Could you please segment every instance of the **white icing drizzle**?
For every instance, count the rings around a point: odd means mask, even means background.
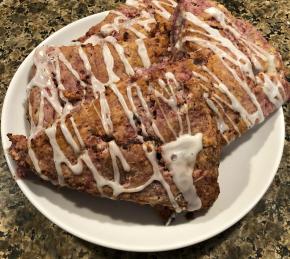
[[[196,192],[195,187],[193,183],[193,178],[192,174],[194,170],[195,163],[197,155],[203,148],[202,141],[202,135],[203,134],[199,133],[193,136],[189,135],[184,135],[180,137],[176,140],[172,142],[166,144],[162,146],[162,155],[165,161],[168,165],[174,181],[179,190],[182,192],[184,198],[187,202],[187,211],[193,211],[201,208],[201,201]]]
[[[100,46],[103,50],[103,55],[106,66],[107,72],[110,77],[109,81],[105,84],[110,84],[119,81],[120,79],[113,71],[114,66],[114,62],[113,57],[107,44],[108,43],[114,47],[118,54],[125,68],[126,73],[131,76],[135,74],[135,73],[125,54],[124,47],[120,45],[114,37],[109,36],[101,40],[97,37],[96,42],[93,38],[88,41]],[[138,54],[142,62],[144,67],[147,68],[151,66],[151,62],[148,54],[146,46],[142,38],[135,41],[137,48]],[[85,53],[80,46],[79,54],[85,65],[89,63],[89,61]]]
[[[113,23],[103,25],[100,30],[104,35],[109,35],[113,32],[115,31],[119,32],[119,28],[120,24],[121,24],[128,20],[128,19],[125,15],[120,12],[114,10],[110,12],[116,15],[116,17],[114,19]]]
[[[234,35],[236,39],[238,39],[244,43],[245,47],[246,47],[253,52],[260,58],[268,63],[268,70],[267,72],[271,73],[275,73],[276,71],[275,60],[275,56],[268,52],[263,49],[256,44],[242,37],[244,36],[234,27],[234,25],[230,26],[227,22],[227,18],[225,14],[220,10],[214,7],[211,7],[207,9],[206,8],[205,12],[211,15],[219,22],[223,28],[228,30],[229,31]],[[256,58],[256,57],[251,55],[251,60],[252,58],[253,63],[258,70],[262,70],[262,67],[260,63]]]
[[[123,155],[120,149],[116,143],[115,141],[111,141],[110,143],[109,141],[109,150],[112,160],[113,167],[114,173],[114,179],[116,182],[120,182],[120,174],[117,162],[117,158],[119,159],[125,171],[130,171],[130,167]]]
[[[73,67],[71,63],[66,59],[64,55],[59,48],[56,48],[57,51],[58,49],[58,58],[68,69],[79,82],[80,82],[81,86],[85,88],[86,86],[86,85],[81,79],[78,73]]]
[[[82,148],[86,147],[85,146],[84,142],[83,141],[79,131],[73,117],[70,117],[70,120],[72,124],[73,128],[79,143]]]
[[[35,134],[38,130],[42,128],[44,119],[44,103],[46,99],[54,109],[57,114],[60,115],[63,109],[59,101],[57,89],[55,88],[53,80],[51,76],[51,71],[50,67],[52,66],[51,62],[56,58],[53,55],[50,60],[45,54],[48,48],[47,47],[43,47],[35,52],[34,59],[34,63],[36,67],[36,71],[34,76],[27,87],[28,91],[27,93],[29,97],[31,91],[33,87],[38,87],[40,90],[40,105],[38,111],[38,119],[35,124],[32,113],[32,107],[29,98],[28,99],[29,104],[28,104],[31,126],[31,134]],[[47,89],[49,90],[50,94],[48,94]]]
[[[77,71],[73,68],[72,64],[67,60],[63,53],[62,53],[60,48],[55,48],[55,51],[57,55],[55,58],[56,66],[56,77],[58,84],[58,88],[61,92],[61,96],[62,100],[66,102],[64,111],[68,113],[73,107],[73,105],[63,96],[63,92],[65,89],[65,88],[62,83],[61,79],[60,62],[61,61],[67,68],[74,77],[75,77],[82,87],[83,92],[83,96],[87,95],[86,94],[86,88],[85,88],[87,84],[81,80],[80,76]]]
[[[162,94],[162,93],[155,89],[154,90],[155,95],[156,97],[161,99],[176,113],[179,124],[179,126],[180,130],[178,134],[176,133],[173,128],[169,121],[169,120],[164,112],[162,107],[158,100],[157,102],[164,117],[170,130],[171,130],[175,137],[177,137],[177,135],[181,136],[184,132],[184,127],[182,119],[181,114],[185,113],[186,115],[186,119],[188,131],[189,135],[191,132],[191,127],[189,119],[188,110],[188,105],[187,103],[183,105],[183,106],[179,108],[177,104],[177,97],[175,93],[175,90],[179,88],[180,86],[175,77],[173,73],[169,72],[165,73],[167,84],[161,79],[158,80],[158,83],[164,92],[165,92],[171,97],[167,98]]]
[[[126,58],[124,49],[121,45],[117,43],[116,39],[110,36],[108,36],[102,41],[97,43],[102,49],[103,56],[106,67],[107,72],[109,79],[109,81],[102,85],[106,85],[117,82],[121,79],[115,74],[114,69],[114,59],[110,50],[107,44],[108,43],[110,43],[116,50],[124,66],[125,70],[128,75],[134,75],[134,71],[127,58]],[[85,66],[86,70],[92,73],[90,63],[86,53],[85,52],[82,47],[79,47],[79,55],[83,62]],[[98,81],[98,84],[103,84],[97,80],[96,79],[94,75],[94,81]]]
[[[62,164],[66,164],[71,170],[74,174],[79,174],[82,172],[83,168],[81,161],[77,161],[79,162],[73,166],[71,163],[64,154],[57,142],[56,136],[57,128],[57,124],[55,124],[51,127],[46,129],[45,132],[49,139],[50,144],[53,150],[53,157],[55,165],[55,167],[58,177],[58,181],[61,186],[65,185],[64,178],[62,170]]]
[[[40,93],[41,97],[40,98],[40,102],[38,114],[38,125],[43,125],[44,121],[44,105],[45,99],[44,101],[44,96],[43,92],[45,91],[41,91]]]
[[[213,112],[215,112],[218,117],[219,118],[214,118],[216,119],[218,128],[226,142],[228,143],[230,142],[224,133],[230,129],[228,125],[225,122],[222,115],[219,111],[220,110],[221,110],[223,114],[228,120],[231,124],[234,129],[238,134],[240,136],[241,134],[238,127],[237,126],[230,117],[225,111],[221,103],[222,102],[231,108],[231,105],[227,103],[217,95],[215,94],[209,98],[209,94],[207,93],[211,90],[205,85],[203,85],[203,90],[204,88],[205,92],[203,96],[205,99],[209,107],[211,108]],[[197,72],[193,71],[193,75],[198,78],[206,82],[209,82],[208,78],[204,76]],[[214,103],[214,102],[219,106],[219,110]]]
[[[49,61],[44,49],[39,54],[36,74],[29,87],[37,86],[41,88],[40,108],[37,125],[32,122],[33,134],[29,139],[28,144],[29,154],[36,170],[43,178],[49,180],[42,175],[38,160],[31,146],[31,141],[38,131],[43,129],[43,122],[44,118],[43,107],[46,99],[60,115],[65,110],[63,117],[45,130],[52,148],[59,184],[65,184],[62,168],[63,163],[75,174],[82,173],[84,163],[93,174],[98,189],[101,194],[104,186],[112,187],[114,197],[124,192],[129,193],[142,191],[155,181],[159,181],[165,190],[172,205],[178,213],[182,211],[160,169],[156,155],[156,147],[151,143],[145,142],[142,136],[137,133],[138,128],[134,120],[134,114],[140,119],[141,123],[142,134],[147,135],[147,130],[138,112],[132,96],[132,88],[136,89],[137,95],[154,132],[159,139],[165,142],[150,112],[141,90],[137,84],[130,84],[127,88],[127,96],[131,107],[129,108],[124,97],[114,83],[121,79],[114,72],[114,60],[108,44],[114,47],[124,65],[127,75],[133,75],[134,71],[127,59],[123,47],[111,36],[101,41],[96,35],[87,41],[102,46],[102,52],[109,79],[107,83],[103,84],[94,75],[88,58],[83,48],[79,46],[79,55],[84,65],[86,72],[91,78],[91,85],[82,81],[81,77],[57,47],[51,55]],[[116,142],[112,141],[108,143],[108,147],[114,172],[114,181],[108,180],[98,171],[85,147],[84,143],[73,117],[69,117],[75,135],[78,140],[78,144],[67,127],[65,115],[73,108],[62,94],[64,87],[61,81],[60,60],[80,83],[83,88],[92,87],[96,98],[100,104],[100,115],[95,105],[94,107],[101,119],[104,130],[110,136],[113,132],[113,125],[110,108],[105,94],[106,86],[110,88],[116,96],[132,127],[136,132],[141,143],[146,156],[152,166],[153,174],[144,184],[136,187],[126,187],[120,184],[120,173],[117,159],[125,171],[130,171],[130,167]],[[162,79],[158,81],[161,89],[171,97],[167,98],[150,84],[150,90],[154,92],[158,103],[170,130],[174,132],[175,140],[162,146],[162,155],[169,168],[174,182],[187,203],[187,210],[192,211],[201,208],[201,202],[196,192],[192,176],[197,155],[202,149],[202,133],[192,136],[185,133],[181,116],[183,108],[187,114],[186,120],[188,125],[188,132],[190,132],[190,123],[187,103],[181,109],[177,104],[176,90],[179,86],[173,73],[165,73],[166,83]],[[208,33],[197,32],[210,38],[214,38],[215,42],[210,42],[196,37],[186,38],[199,44],[208,47],[220,57],[223,64],[228,69],[239,84],[247,93],[257,108],[257,113],[249,114],[230,91],[212,71],[205,67],[202,68],[215,80],[214,86],[227,96],[232,101],[229,105],[234,111],[238,111],[249,127],[256,122],[257,118],[261,121],[261,110],[255,96],[245,82],[246,77],[257,81],[253,74],[251,61],[231,42],[225,38],[217,31],[196,17],[192,18],[191,14],[184,15]],[[149,32],[151,23],[156,22],[149,13],[143,11],[142,19],[130,20],[118,11],[113,24],[102,26],[102,33],[109,34],[113,31],[119,31],[121,23],[125,23],[128,29],[132,31],[139,39],[135,42],[138,46],[138,53],[145,68],[151,65],[143,39],[147,36],[133,28],[135,22]],[[278,88],[283,86],[264,74],[263,79],[263,90],[273,104],[278,105],[283,99]],[[57,126],[61,130],[68,145],[79,155],[76,163],[72,164],[60,148],[56,138]],[[219,118],[218,126],[221,133],[226,132],[229,128],[219,112],[223,111],[221,100],[216,97],[211,100],[205,95],[206,101]],[[178,133],[173,130],[157,98],[164,101],[176,113],[180,128]],[[258,46],[249,44],[249,48],[260,58],[269,62],[269,71],[275,71],[274,57],[260,50]],[[235,29],[229,29],[224,14],[212,9],[207,9],[209,13],[235,36],[239,36]],[[176,1],[168,0],[168,2],[152,1],[158,8],[157,12],[167,20],[169,12],[160,4],[176,6]],[[245,75],[242,79],[227,62],[239,67]],[[55,69],[56,79],[58,84],[57,89],[51,77],[51,69]],[[193,75],[205,81],[210,81],[200,73],[193,72]],[[252,57],[255,67],[262,67],[258,60]],[[58,96],[65,102],[65,109],[59,103]],[[129,0],[129,5],[140,5],[137,1]],[[218,46],[221,45],[229,50],[231,55]],[[32,107],[29,103],[29,111],[32,118]],[[234,127],[238,131],[233,122],[227,117]],[[278,86],[274,90],[274,84]]]
[[[236,132],[237,132],[240,137],[241,135],[240,131],[237,125],[225,111],[221,103],[222,101],[223,103],[223,100],[218,98],[220,97],[216,95],[215,94],[212,98],[219,107],[220,109],[231,124]]]
[[[205,22],[201,20],[196,16],[193,14],[189,12],[185,12],[183,15],[185,19],[191,22],[207,32],[206,36],[210,37],[217,41],[220,44],[228,49],[234,56],[234,58],[231,58],[231,57],[228,53],[224,51],[215,44],[211,42],[197,38],[197,40],[202,40],[201,43],[205,43],[212,48],[213,51],[220,55],[224,53],[224,57],[228,59],[235,64],[236,64],[240,67],[242,71],[248,75],[249,77],[253,78],[253,74],[252,67],[251,63],[247,56],[242,52],[228,39],[222,36],[218,30],[211,27]],[[189,31],[195,32],[197,32],[196,31],[192,29]]]
[[[189,135],[191,132],[191,127],[189,119],[188,110],[188,105],[187,103],[183,105],[183,106],[179,108],[177,104],[177,98],[175,92],[175,90],[179,88],[179,84],[176,79],[173,73],[169,72],[168,71],[165,75],[166,80],[167,84],[161,79],[158,80],[158,83],[162,90],[169,95],[169,98],[166,98],[161,92],[156,89],[150,84],[149,85],[149,91],[153,92],[154,93],[156,97],[156,101],[165,120],[168,127],[172,133],[176,138],[184,133],[184,128],[182,119],[181,114],[185,113],[186,115],[186,119],[188,131]],[[163,109],[158,98],[159,98],[164,102],[176,113],[179,124],[179,129],[180,127],[179,133],[175,132],[175,131],[172,126]]]
[[[171,96],[168,98],[167,98],[160,92],[156,89],[150,84],[149,85],[149,91],[153,92],[154,93],[156,97],[156,101],[165,120],[168,127],[174,136],[177,138],[177,134],[173,128],[162,107],[158,98],[162,99],[163,101],[164,102],[173,109],[174,109],[175,113],[177,110],[177,106],[175,105],[175,101],[173,97]],[[165,91],[169,96],[170,94],[165,83],[162,79],[159,79],[158,82],[163,91]]]
[[[149,13],[144,10],[142,10],[141,13],[141,18],[145,18],[144,20],[142,19],[136,19],[136,24],[138,24],[144,28],[147,32],[150,32],[151,30],[150,24],[155,24],[156,22],[155,18]]]
[[[164,142],[165,142],[163,137],[160,132],[150,112],[147,104],[144,98],[141,90],[139,86],[135,83],[133,84],[129,84],[127,88],[127,94],[129,101],[134,113],[139,119],[141,122],[141,126],[142,132],[144,135],[148,135],[145,127],[142,121],[142,120],[138,114],[138,112],[133,100],[132,93],[132,89],[135,88],[137,92],[137,95],[141,102],[142,108],[143,108],[148,119],[150,120],[152,128],[157,137]]]
[[[138,49],[138,54],[141,59],[142,62],[144,67],[147,68],[149,68],[151,66],[151,62],[149,57],[148,54],[147,49],[146,47],[143,39],[138,39],[134,42],[136,42]]]
[[[92,173],[94,177],[97,187],[100,193],[103,194],[103,190],[102,189],[103,187],[108,186],[112,188],[114,197],[115,196],[117,196],[121,193],[125,191],[125,188],[117,182],[109,180],[103,177],[99,171],[97,170],[90,157],[88,153],[88,151],[85,151],[82,157],[82,159]]]
[[[176,217],[176,213],[172,213],[165,224],[165,226],[169,226]]]
[[[146,38],[146,35],[135,28],[134,25],[137,24],[143,27],[145,31],[150,32],[151,30],[150,24],[152,24],[156,23],[156,21],[153,15],[148,12],[144,10],[142,10],[141,15],[138,17],[130,20],[130,19],[120,12],[116,11],[112,11],[110,12],[116,15],[112,23],[106,24],[101,27],[101,33],[102,33],[107,36],[113,33],[114,31],[119,32],[121,28],[127,29],[128,30],[135,34],[137,38],[143,39]]]
[[[79,153],[80,152],[80,148],[78,144],[75,141],[71,133],[67,127],[66,124],[65,119],[67,118],[63,117],[62,116],[60,123],[60,127],[64,137],[66,141],[73,149],[75,153]]]
[[[178,109],[177,102],[177,97],[176,97],[174,89],[176,89],[179,87],[179,83],[177,81],[175,77],[171,72],[167,72],[165,75],[167,81],[167,85],[169,86],[172,96],[169,102],[166,103],[170,106],[171,106],[172,110],[176,112],[178,118],[179,124],[180,129],[179,136],[183,134],[184,131],[182,119],[180,114],[180,110]],[[163,87],[162,83],[160,86]],[[164,98],[163,100],[165,100]]]
[[[133,84],[128,85],[127,90],[127,94],[129,101],[130,104],[132,108],[132,110],[135,115],[139,120],[141,122],[141,126],[142,134],[146,136],[148,136],[145,125],[143,124],[142,120],[139,115],[133,99],[132,93],[132,89],[134,85],[137,90],[137,91],[141,92],[139,86],[135,83]],[[138,97],[140,98],[142,105],[143,106],[142,100],[143,101],[146,101],[143,99],[142,92],[141,94],[141,98],[138,93]],[[151,115],[149,112],[149,117],[147,112],[146,114],[151,120]],[[146,106],[147,106],[146,102],[145,102]]]
[[[101,118],[103,127],[107,135],[108,135],[112,134],[113,130],[113,125],[111,119],[111,115],[109,106],[107,100],[105,96],[105,88],[103,87],[99,93],[100,95],[101,114]]]
[[[50,87],[49,89],[50,93],[49,95],[46,89],[42,89],[42,93],[43,97],[47,100],[58,114],[62,114],[60,113],[64,110],[63,109],[59,101],[59,99],[57,89],[53,88],[55,87]]]
[[[100,101],[101,111],[101,116],[100,116],[102,123],[102,125],[106,133],[106,134],[110,135],[113,131],[113,125],[111,119],[110,110],[105,94],[105,86],[97,79],[96,78],[92,71],[88,58],[84,51],[80,47],[79,52],[80,50],[80,57],[81,57],[87,71],[91,76],[91,82],[93,91],[96,98],[96,92],[98,95],[98,97]],[[95,109],[96,111],[97,113],[97,109]]]
[[[251,91],[249,87],[245,81],[240,79],[238,75],[235,70],[230,67],[222,58],[221,60],[222,62],[225,66],[231,73],[235,79],[239,84],[245,91],[249,96],[251,99],[251,100],[255,105],[258,111],[252,114],[248,114],[248,115],[247,119],[250,121],[251,125],[255,124],[257,121],[258,120],[260,122],[264,120],[264,116],[260,105],[257,100],[256,97]],[[187,37],[185,38],[186,40],[190,39],[196,42],[201,42],[201,45],[207,46],[215,52],[217,53],[219,49],[220,48],[216,47],[208,42],[209,41],[196,39],[193,37]],[[227,52],[221,51],[225,53]]]
[[[103,49],[103,53],[104,61],[106,65],[107,70],[109,79],[108,84],[116,82],[118,82],[120,79],[115,73],[113,69],[114,67],[114,60],[109,48],[107,44],[104,44]]]
[[[241,38],[241,40],[248,48],[249,49],[253,51],[258,57],[267,62],[268,66],[267,71],[269,73],[273,73],[277,72],[275,62],[275,55],[271,54],[252,42],[245,40],[247,39]],[[258,60],[256,59],[254,64],[257,64],[256,68],[259,70],[262,70],[261,68],[259,69],[259,67],[262,67]],[[253,56],[251,56],[251,58],[256,58]]]
[[[203,96],[205,99],[208,105],[211,109],[212,111],[216,113],[217,117],[217,119],[216,117],[218,129],[222,135],[224,132],[229,130],[229,128],[228,126],[223,119],[223,117],[220,113],[218,109],[214,103],[208,96],[209,95],[205,93]]]
[[[110,36],[109,36],[104,39],[100,39],[96,36],[91,36],[93,37],[97,37],[96,40],[89,38],[89,42],[93,43],[93,45],[97,45],[102,48],[103,48],[103,55],[106,65],[108,76],[111,72],[115,65],[111,63],[114,62],[111,52],[107,45],[106,42],[110,43],[115,49],[117,52],[124,66],[127,75],[131,76],[135,74],[135,73],[125,54],[125,52],[124,47],[120,45],[114,37]],[[85,64],[89,64],[89,61],[84,51],[80,47],[80,51],[81,50],[79,54]],[[105,84],[109,84],[113,82],[117,82],[120,78],[113,72],[112,78]]]
[[[126,0],[126,3],[125,4],[129,6],[135,7],[136,8],[140,8],[138,7],[142,6],[142,1],[138,0]]]
[[[125,113],[126,114],[133,129],[136,131],[137,129],[134,119],[134,115],[130,109],[129,109],[123,96],[120,92],[116,86],[117,85],[112,84],[110,87],[113,91],[117,97]]]
[[[194,71],[192,71],[192,74],[199,79],[200,79],[206,82],[209,82],[208,78],[202,75],[201,74]]]
[[[124,48],[119,44],[118,44],[117,40],[113,37],[111,36],[107,36],[105,40],[109,42],[113,45],[117,52],[120,58],[124,65],[126,73],[131,76],[134,75],[134,71],[127,59],[125,55]],[[149,61],[150,63],[150,60]]]
[[[151,145],[149,145],[149,147],[151,151],[148,150],[148,146],[144,145],[143,144],[143,148],[146,155],[152,166],[153,170],[153,175],[149,181],[153,181],[156,180],[160,182],[166,191],[169,199],[176,212],[181,212],[181,210],[173,195],[169,185],[165,180],[160,171],[158,163],[156,158],[156,154],[155,147]]]
[[[156,12],[161,16],[167,20],[169,20],[170,19],[172,14],[165,9],[162,5],[162,4],[165,5],[170,6],[175,8],[177,5],[177,3],[176,2],[172,0],[168,0],[168,2],[156,0],[153,0],[152,2],[157,8]]]
[[[30,103],[30,98],[28,98],[28,112],[30,120],[30,133],[33,134],[31,133],[35,132],[36,126],[34,120],[32,108],[31,101]],[[29,93],[29,90],[28,91]]]
[[[170,5],[175,8],[176,6],[177,8],[177,1],[171,0],[166,0],[166,2],[163,1],[163,4],[170,6]]]
[[[133,27],[128,28],[135,34],[138,38],[143,39],[147,38],[145,35]]]
[[[275,107],[280,107],[283,103],[283,98],[280,93],[279,90],[279,88],[283,88],[280,82],[278,80],[278,83],[274,83],[271,79],[269,75],[263,73],[264,81],[261,81],[261,79],[258,80],[258,83],[262,84],[262,88],[265,94],[268,98],[271,103],[275,105]]]
[[[173,128],[163,109],[163,107],[162,107],[158,98],[156,98],[156,101],[159,107],[164,119],[165,119],[167,125],[170,130],[174,136],[176,138],[177,138],[177,134]],[[158,97],[160,96],[155,92],[155,96]]]
[[[90,44],[95,45],[101,44],[100,43],[103,39],[96,35],[93,35],[91,36],[87,39],[86,40],[84,43],[84,45]]]
[[[146,155],[152,166],[153,174],[148,181],[141,185],[136,187],[127,188],[119,183],[120,177],[119,169],[117,163],[117,158],[119,159],[125,171],[129,171],[130,167],[123,155],[120,149],[114,141],[109,142],[109,151],[111,155],[114,172],[114,181],[109,180],[103,177],[100,173],[96,168],[91,159],[87,150],[84,150],[83,154],[78,157],[77,163],[73,165],[66,157],[61,149],[58,144],[56,138],[56,129],[56,122],[53,126],[45,130],[48,137],[51,145],[53,149],[53,154],[54,158],[55,166],[58,176],[58,181],[61,186],[65,184],[61,166],[62,164],[66,164],[73,174],[80,174],[83,170],[83,161],[92,173],[94,177],[97,187],[100,193],[102,193],[102,189],[104,186],[108,186],[112,188],[114,196],[118,196],[120,194],[125,192],[128,193],[138,192],[143,190],[155,181],[159,181],[167,192],[170,201],[177,212],[180,212],[181,210],[176,202],[168,184],[163,177],[160,171],[158,163],[156,159],[156,155],[155,146],[148,144],[143,143],[143,149]],[[61,128],[66,127],[64,124]],[[34,161],[38,162],[37,161],[36,157]]]
[[[232,103],[228,106],[232,108],[231,109],[239,113],[243,120],[244,120],[248,127],[251,127],[252,125],[251,120],[251,116],[247,111],[241,104],[238,100],[231,92],[224,83],[221,82],[214,73],[210,71],[207,67],[203,66],[203,70],[207,72],[216,82],[217,83],[213,83],[214,87],[215,87],[220,90],[219,91],[223,93],[228,97],[231,102]]]
[[[267,73],[277,73],[276,66],[275,61],[276,63],[275,55],[268,52],[262,48],[258,45],[244,38],[238,30],[233,26],[235,25],[230,26],[227,22],[227,18],[225,14],[220,10],[216,8],[212,7],[205,10],[205,12],[211,15],[220,23],[223,28],[228,30],[234,35],[236,39],[243,43],[244,47],[248,50],[249,54],[254,66],[260,71],[263,69],[261,64],[256,56],[263,60],[263,61],[267,62]],[[285,91],[278,78],[276,84],[271,80],[269,80],[269,76],[263,72],[264,82],[262,88],[265,94],[268,98],[270,102],[272,102],[278,108],[281,104],[283,99],[279,92],[279,88],[283,94]],[[255,78],[257,82],[261,83],[260,77],[256,76]]]
[[[48,178],[42,174],[41,175],[41,170],[39,164],[39,162],[34,151],[33,150],[31,146],[31,141],[33,137],[33,135],[31,135],[28,139],[28,153],[31,160],[36,171],[41,178],[45,180],[48,180]]]
[[[217,8],[212,7],[205,10],[208,14],[210,14],[218,21],[219,21],[223,28],[228,30],[238,39],[242,42],[249,52],[253,52],[250,54],[256,54],[254,55],[249,55],[255,67],[260,71],[262,70],[262,66],[255,56],[256,55],[267,63],[268,67],[267,68],[267,73],[277,73],[275,61],[275,55],[268,52],[256,44],[244,38],[234,27],[227,24],[225,14]],[[275,85],[272,81],[271,87],[275,89],[269,90],[273,93],[274,92],[278,93],[277,97],[279,100],[279,88],[284,93],[284,87],[279,87],[281,83],[279,79]],[[274,99],[268,96],[269,92],[267,88],[263,87],[264,92],[268,97],[271,102],[278,108],[281,104],[280,102],[277,106],[277,100]],[[265,80],[269,82],[270,81],[266,79],[270,77],[263,72]],[[270,83],[264,82],[266,85]],[[257,81],[259,79],[256,75]]]

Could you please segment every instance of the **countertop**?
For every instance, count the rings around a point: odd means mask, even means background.
[[[289,210],[290,186],[290,104],[283,106],[286,123],[286,134],[284,152],[276,177],[271,186],[263,198],[254,209],[235,225],[218,236],[197,245],[169,252],[144,254],[140,254],[116,251],[91,244],[81,240],[67,233],[52,223],[36,210],[24,196],[10,174],[1,147],[0,162],[0,258],[142,258],[227,258],[232,259],[239,258],[290,258],[290,214]],[[2,107],[3,100],[9,83],[18,67],[27,55],[43,40],[55,31],[70,23],[82,17],[112,8],[119,1],[103,0],[7,0],[0,0],[0,107]],[[250,21],[257,26],[271,43],[279,49],[290,75],[290,7],[289,0],[221,0],[233,13]]]

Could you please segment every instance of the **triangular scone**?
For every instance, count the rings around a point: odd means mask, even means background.
[[[74,106],[86,100],[95,98],[94,89],[124,80],[131,76],[135,75],[138,68],[150,67],[151,65],[163,60],[168,54],[168,37],[163,37],[144,39],[141,44],[137,41],[127,42],[119,42],[114,38],[109,36],[104,39],[99,40],[93,44],[71,46],[55,47],[46,46],[36,50],[34,60],[35,72],[29,85],[28,98],[29,119],[33,128],[39,125],[46,127],[50,125],[60,116],[65,112],[67,112]]]
[[[28,140],[22,136],[9,136],[12,143],[10,150],[11,155],[23,170],[32,170],[44,179],[52,182],[57,185],[64,186],[96,195],[100,195],[114,199],[120,199],[153,206],[162,206],[178,211],[193,211],[210,207],[220,193],[217,181],[220,156],[220,142],[215,122],[210,110],[204,102],[201,89],[202,82],[192,76],[190,63],[168,64],[142,71],[142,77],[106,86],[103,94],[101,88],[96,89],[97,98],[93,100],[88,100],[77,106],[67,114],[62,114],[61,118],[53,123],[49,128],[38,127],[33,130]]]
[[[174,32],[171,37],[175,48],[175,54],[178,58],[183,57],[191,59],[200,69],[193,72],[196,77],[211,83],[209,88],[204,87],[204,97],[206,102],[216,114],[219,130],[225,142],[230,142],[256,124],[261,122],[271,113],[289,99],[290,93],[290,86],[286,79],[281,58],[277,51],[272,47],[268,43],[254,27],[246,22],[235,18],[221,5],[211,1],[189,0],[181,0],[176,11],[174,22]]]

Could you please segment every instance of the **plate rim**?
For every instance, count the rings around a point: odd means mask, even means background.
[[[282,129],[281,136],[277,142],[279,142],[279,154],[276,155],[276,159],[273,162],[273,172],[266,185],[267,187],[257,195],[255,197],[244,210],[241,210],[231,221],[226,223],[219,227],[209,235],[207,234],[201,235],[198,239],[190,238],[183,242],[172,245],[172,244],[153,247],[143,247],[134,245],[133,247],[129,245],[119,245],[115,243],[110,243],[107,241],[102,241],[102,239],[97,237],[92,238],[78,230],[71,227],[63,222],[52,216],[36,202],[34,200],[27,192],[28,188],[22,178],[15,181],[25,196],[33,206],[49,220],[62,229],[75,236],[94,244],[100,245],[108,248],[134,252],[151,252],[168,251],[185,247],[202,242],[219,234],[232,226],[238,222],[252,210],[265,194],[271,185],[278,170],[283,153],[284,148],[285,128],[285,120],[282,107],[276,111],[278,118],[277,125],[279,122]],[[13,86],[15,83],[17,76],[31,59],[34,53],[35,49],[45,44],[53,38],[69,29],[72,26],[78,23],[83,22],[92,18],[104,15],[109,11],[105,11],[88,16],[68,24],[59,30],[55,32],[43,41],[35,48],[31,52],[24,60],[17,69],[6,91],[5,97],[3,102],[1,116],[1,134],[2,146],[7,164],[12,177],[15,175],[15,165],[5,148],[4,139],[8,137],[3,133],[6,132],[4,125],[7,124],[5,117],[6,112],[10,98],[13,92]]]

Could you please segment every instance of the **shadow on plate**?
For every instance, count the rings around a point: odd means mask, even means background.
[[[157,213],[149,206],[142,206],[130,202],[122,201],[115,201],[107,198],[95,197],[88,194],[65,188],[58,188],[46,182],[40,180],[36,177],[31,177],[26,183],[35,195],[40,196],[59,206],[73,214],[78,214],[82,217],[102,221],[103,223],[115,221],[128,225],[130,224],[153,225],[162,225],[162,222]],[[41,188],[35,188],[36,185],[41,185]]]

